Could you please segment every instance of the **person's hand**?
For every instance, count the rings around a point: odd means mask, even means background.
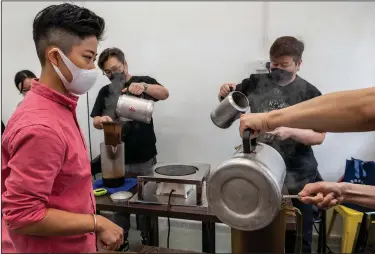
[[[112,117],[107,116],[104,116],[100,117],[100,122],[102,129],[103,127],[103,123],[107,122],[111,122],[114,121],[110,118]]]
[[[234,91],[236,88],[236,84],[232,83],[224,83],[220,88],[219,97],[221,97],[225,98],[230,92],[230,88],[233,88]]]
[[[122,92],[130,91],[129,92],[135,95],[140,95],[144,92],[145,88],[143,83],[131,83],[129,87],[122,90]]]
[[[316,205],[320,208],[329,208],[336,205],[341,204],[344,200],[343,189],[346,183],[324,182],[318,182],[312,183],[306,185],[302,191],[298,194],[300,197],[301,202],[308,204],[312,204]]]
[[[281,140],[285,140],[291,137],[292,136],[293,128],[283,127],[279,127],[272,131],[266,133],[273,135],[276,139]]]
[[[97,215],[97,225],[96,234],[100,244],[103,249],[108,250],[118,250],[120,247],[124,242],[124,231],[123,229],[104,217],[99,215]]]
[[[240,117],[240,127],[239,127],[241,137],[243,134],[244,130],[249,129],[252,131],[251,136],[252,138],[257,136],[260,132],[261,133],[269,131],[269,129],[267,123],[266,113],[249,113],[247,114],[242,114]]]

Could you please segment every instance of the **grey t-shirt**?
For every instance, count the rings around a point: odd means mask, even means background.
[[[237,85],[236,90],[242,92],[248,97],[252,113],[261,113],[283,108],[308,100],[321,95],[321,93],[317,88],[298,76],[293,82],[285,86],[279,86],[270,78],[269,74],[253,74],[247,79],[243,80],[241,84]],[[287,173],[285,183],[288,188],[290,194],[297,194],[308,183],[315,180],[318,164],[316,160],[311,146],[307,146],[291,139],[287,139],[283,141],[272,139],[266,134],[259,136],[258,141],[270,145],[278,151],[284,159],[287,169]]]

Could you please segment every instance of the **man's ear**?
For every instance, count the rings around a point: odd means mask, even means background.
[[[296,67],[297,65],[297,71],[300,71],[300,67],[302,63],[302,59],[301,59],[297,62]]]

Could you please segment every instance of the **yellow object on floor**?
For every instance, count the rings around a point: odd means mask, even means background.
[[[358,226],[362,223],[364,213],[355,210],[341,205],[339,205],[332,208],[333,212],[332,216],[329,223],[327,234],[327,238],[329,238],[331,232],[336,218],[337,214],[341,215],[343,219],[342,236],[341,253],[352,253],[356,237],[357,237]]]

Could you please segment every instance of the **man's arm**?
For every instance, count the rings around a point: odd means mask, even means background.
[[[94,228],[94,220],[93,215],[87,214],[77,214],[59,210],[47,208],[49,196],[51,195],[52,187],[59,172],[61,170],[66,148],[61,140],[53,130],[42,125],[35,125],[26,127],[17,133],[12,139],[8,149],[11,157],[7,165],[10,170],[10,174],[5,182],[6,191],[2,194],[2,209],[3,217],[9,229],[22,234],[39,235],[43,236],[62,235],[75,235],[93,232]]]
[[[349,203],[354,203],[363,206],[371,208],[375,208],[375,186],[364,185],[360,184],[342,183],[340,184],[346,185],[345,191],[344,194],[344,202]]]
[[[169,97],[169,93],[168,89],[163,86],[159,84],[147,84],[147,90],[146,90],[143,92],[149,95],[157,100],[164,100],[168,98]]]
[[[122,90],[122,92],[126,92],[128,91],[133,94],[137,95],[141,95],[143,93],[147,95],[146,98],[149,97],[155,101],[168,99],[167,98],[169,97],[169,90],[160,84],[153,78],[147,76],[146,75],[140,83],[131,83],[130,86]]]
[[[375,87],[371,88],[361,89],[356,90],[337,92],[324,95],[287,108],[270,112],[265,115],[265,129],[274,129],[280,126],[305,129],[312,129],[319,132],[352,132],[371,131],[375,130]]]
[[[318,205],[320,207],[330,207],[342,203],[352,203],[360,205],[366,207],[371,208],[375,208],[375,186],[356,184],[347,183],[343,182],[341,183],[329,182],[317,182],[315,183],[307,184],[304,188],[299,194],[301,201],[305,203]]]
[[[236,85],[235,83],[224,83],[220,88],[220,90],[218,96],[219,101],[222,101],[230,92],[231,87],[233,90],[238,91],[243,93],[247,96],[255,89],[258,82],[254,74],[251,74],[249,78],[243,79],[241,83]]]
[[[280,127],[268,133],[274,135],[277,139],[282,140],[284,140],[289,138],[294,140],[300,143],[310,146],[322,144],[325,138],[325,133],[321,133],[313,131],[314,130],[305,129],[301,129],[285,127]]]
[[[169,93],[168,89],[163,86],[155,79],[151,77],[147,76],[144,81],[147,85],[147,90],[144,91],[144,94],[145,93],[157,100],[164,100],[168,98],[169,97]]]
[[[290,138],[296,141],[306,145],[309,146],[319,145],[322,144],[325,138],[326,134],[324,133],[317,132],[310,129],[299,129],[293,128],[292,127],[293,131]]]

